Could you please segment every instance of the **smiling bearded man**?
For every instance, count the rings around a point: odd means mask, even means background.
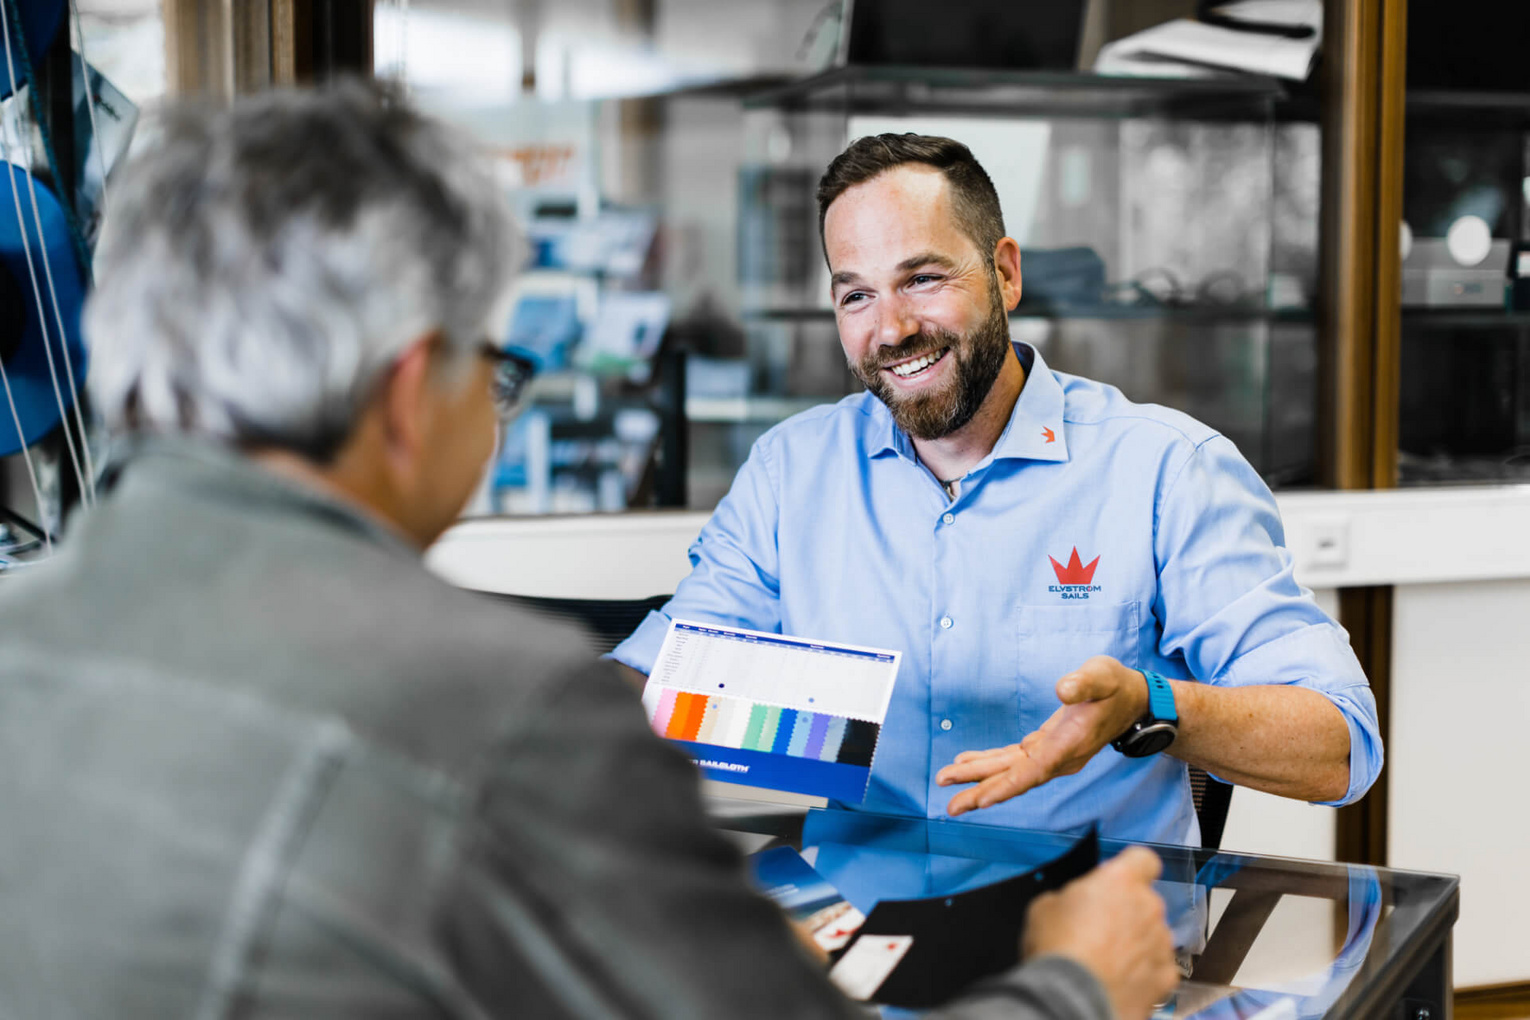
[[[612,656],[647,673],[672,619],[679,618],[903,651],[864,803],[845,806],[926,817],[980,811],[984,823],[1075,833],[1097,824],[1105,837],[1191,844],[1200,842],[1186,766],[1266,792],[1328,804],[1352,803],[1372,785],[1383,763],[1374,700],[1345,633],[1295,581],[1275,502],[1262,480],[1229,440],[1181,412],[1131,401],[1114,387],[1051,370],[1034,346],[1009,341],[1007,316],[1021,298],[1020,245],[1005,234],[996,190],[967,147],[946,137],[887,134],[857,139],[828,167],[817,192],[838,334],[848,362],[870,391],[797,415],[762,436],[690,552],[694,571]],[[817,865],[852,901],[923,894],[924,872],[899,881],[820,856]]]

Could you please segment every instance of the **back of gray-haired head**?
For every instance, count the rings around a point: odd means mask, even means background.
[[[109,425],[120,432],[194,432],[243,446],[285,447],[321,461],[331,458],[349,435],[381,376],[411,341],[437,328],[454,349],[465,352],[479,342],[514,269],[518,242],[492,175],[463,137],[379,88],[348,82],[319,92],[269,92],[222,110],[181,106],[163,114],[153,146],[127,168],[117,188],[97,261],[98,285],[88,304],[85,325],[92,349],[91,390]]]

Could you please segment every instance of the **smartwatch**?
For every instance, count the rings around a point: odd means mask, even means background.
[[[1111,742],[1111,746],[1124,756],[1132,758],[1146,757],[1161,752],[1170,746],[1176,738],[1178,718],[1172,689],[1167,679],[1153,671],[1141,670],[1148,687],[1149,698],[1147,711],[1122,734]]]

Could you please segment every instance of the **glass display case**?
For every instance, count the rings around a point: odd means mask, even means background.
[[[1408,6],[1404,149],[1398,458],[1399,480],[1403,485],[1530,481],[1530,300],[1530,260],[1524,253],[1530,240],[1530,74],[1523,59],[1523,41],[1530,28],[1530,8],[1513,4],[1488,21],[1460,17],[1459,7],[1444,0],[1416,0]]]
[[[995,181],[1009,233],[1022,244],[1024,297],[1012,318],[1013,336],[1037,346],[1052,367],[1118,385],[1131,399],[1176,407],[1223,431],[1274,485],[1305,482],[1313,478],[1316,350],[1311,306],[1316,282],[1317,126],[1280,124],[1276,110],[1285,93],[1274,80],[1248,76],[1196,80],[1121,78],[1058,72],[967,71],[890,67],[844,67],[744,98],[744,161],[738,172],[738,283],[747,343],[731,369],[711,365],[704,385],[693,373],[685,401],[691,435],[691,506],[711,506],[762,431],[791,413],[860,389],[839,349],[813,191],[825,167],[851,138],[893,130],[946,135],[967,143]]]
[[[1405,148],[1399,455],[1399,473],[1402,484],[1530,481],[1530,243],[1530,161],[1530,93],[1409,88]]]

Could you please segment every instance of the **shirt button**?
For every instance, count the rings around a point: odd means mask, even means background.
[[[940,626],[944,629],[950,629],[953,625],[953,620],[948,616],[944,616],[939,620]]]
[[[941,730],[948,731],[952,729],[953,724],[950,719],[943,719],[940,723]]]
[[[944,524],[949,525],[954,524],[955,518],[953,514],[948,512],[943,515],[942,520]]]

